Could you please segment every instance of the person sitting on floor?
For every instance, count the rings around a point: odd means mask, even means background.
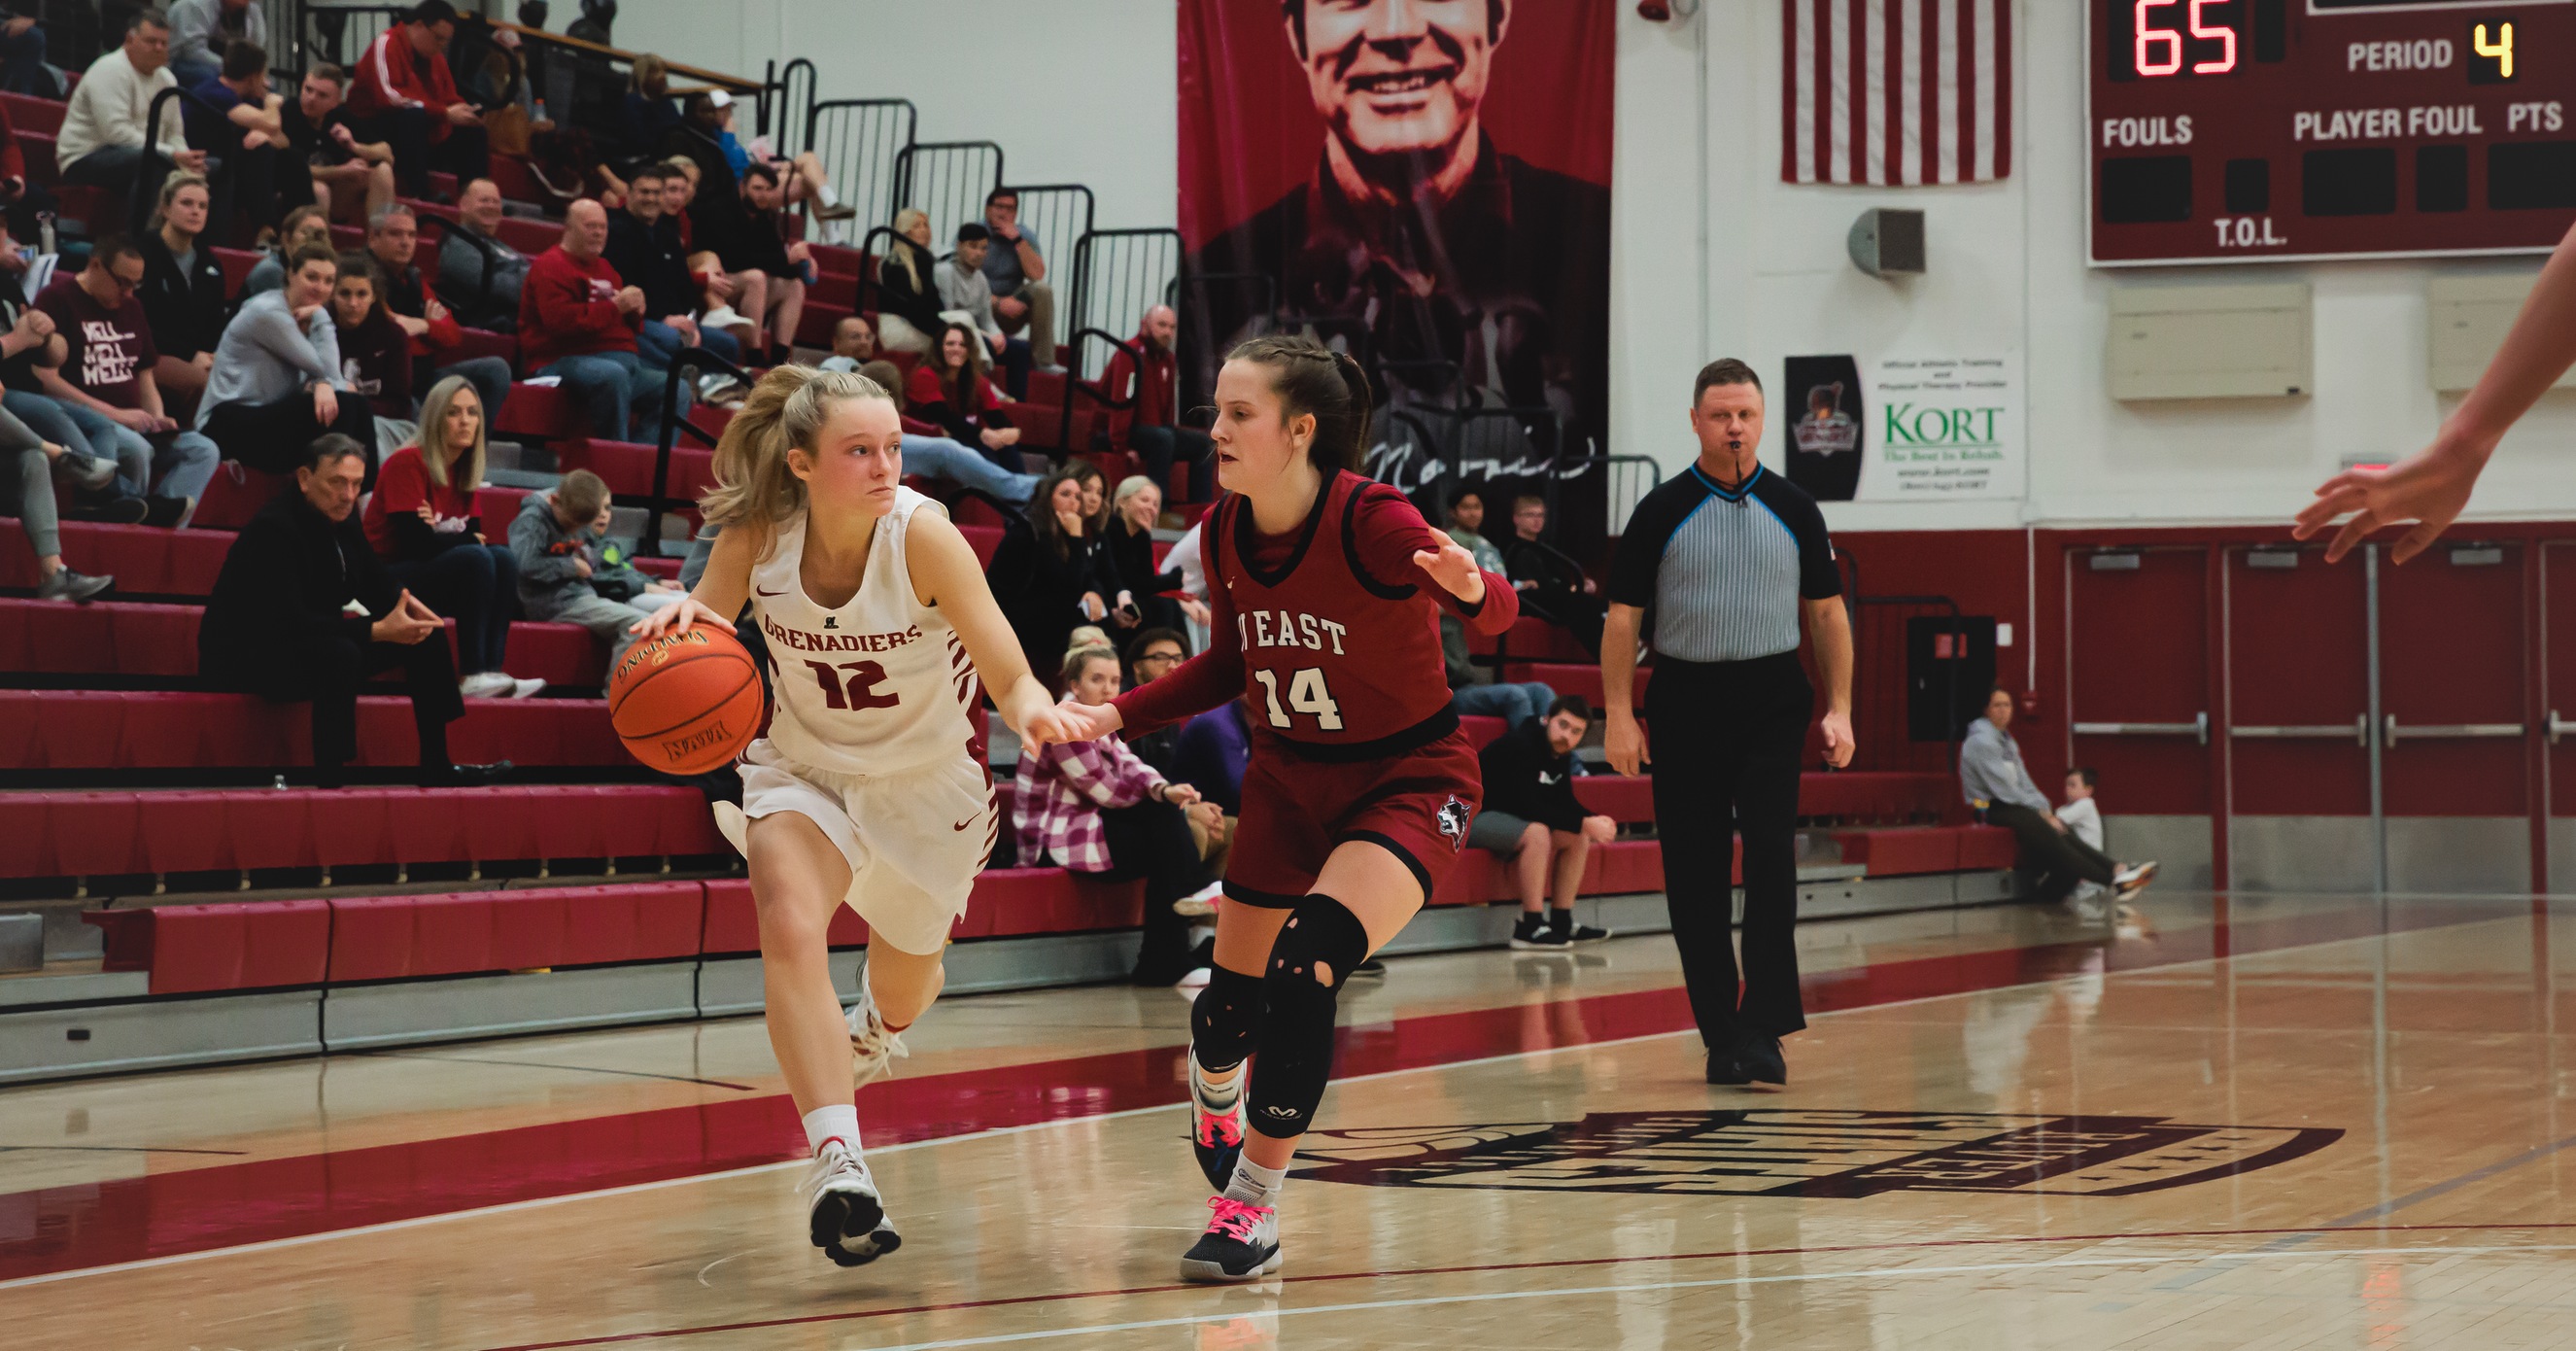
[[[424,401],[418,442],[388,456],[362,521],[369,544],[398,582],[417,591],[439,612],[455,617],[461,695],[468,697],[527,698],[546,687],[544,679],[514,679],[504,671],[509,626],[518,606],[518,567],[511,546],[486,539],[474,505],[486,458],[485,420],[472,386],[452,375],[434,384]]]
[[[1016,770],[1013,821],[1021,866],[1057,866],[1106,880],[1144,879],[1147,923],[1132,979],[1139,985],[1171,984],[1190,970],[1187,926],[1172,906],[1208,886],[1185,812],[1202,800],[1189,784],[1170,782],[1113,737],[1023,750]],[[1116,652],[1107,646],[1083,646],[1065,653],[1061,669],[1071,699],[1098,706],[1119,693],[1120,665]]]
[[[1512,860],[1522,912],[1510,942],[1515,950],[1559,950],[1612,937],[1608,930],[1575,923],[1572,910],[1592,846],[1615,839],[1617,823],[1609,816],[1587,813],[1573,793],[1572,780],[1582,772],[1575,753],[1590,724],[1590,707],[1579,695],[1557,697],[1543,720],[1505,733],[1478,753],[1486,799],[1469,830],[1467,844]]]
[[[520,600],[530,620],[579,624],[608,644],[607,669],[614,670],[636,638],[630,626],[683,599],[685,592],[674,584],[648,576],[627,564],[606,562],[599,547],[611,517],[611,495],[605,482],[590,470],[574,470],[553,490],[527,495],[509,530],[510,547],[516,559]]]
[[[2064,901],[2081,881],[2110,886],[2123,903],[2150,884],[2158,867],[2155,862],[2121,863],[2073,836],[2032,781],[2009,727],[2016,710],[2012,691],[1999,685],[1990,694],[1983,717],[1971,721],[1958,756],[1964,798],[1991,824],[2011,830],[2019,842],[2023,871],[2037,878],[2036,898],[2053,905]]]
[[[490,782],[509,771],[510,765],[458,765],[449,761],[445,727],[464,713],[440,617],[394,581],[368,545],[355,512],[367,462],[360,444],[335,433],[314,440],[298,459],[293,488],[265,507],[236,535],[209,596],[198,635],[200,673],[216,688],[254,694],[272,701],[312,703],[312,750],[317,782],[331,788],[345,782],[345,766],[357,756],[356,699],[375,674],[399,667],[413,708],[422,783],[435,786]]]
[[[346,386],[330,302],[337,281],[338,257],[325,246],[304,246],[293,255],[286,288],[250,298],[224,330],[196,421],[198,431],[221,447],[225,456],[257,471],[282,474],[292,469],[294,451],[326,432],[339,432],[371,447],[374,435],[372,406]]]

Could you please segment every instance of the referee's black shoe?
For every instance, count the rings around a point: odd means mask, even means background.
[[[1705,1081],[1711,1085],[1744,1087],[1749,1083],[1731,1045],[1707,1051]]]
[[[1732,1055],[1742,1082],[1754,1088],[1774,1091],[1785,1089],[1787,1076],[1784,1058],[1778,1037],[1745,1029],[1739,1030],[1735,1038]]]

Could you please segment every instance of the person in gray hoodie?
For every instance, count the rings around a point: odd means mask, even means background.
[[[327,303],[337,282],[338,256],[325,245],[302,245],[290,254],[284,287],[248,299],[223,331],[196,418],[196,428],[223,450],[223,456],[265,473],[287,473],[304,447],[324,433],[339,432],[371,447],[374,443],[373,412],[366,399],[348,388]]]
[[[606,562],[600,551],[611,495],[602,478],[588,470],[574,470],[554,490],[526,496],[508,534],[518,567],[520,600],[529,619],[582,625],[609,644],[608,666],[613,669],[636,638],[629,626],[684,598],[685,592],[676,585],[651,577],[626,564]]]

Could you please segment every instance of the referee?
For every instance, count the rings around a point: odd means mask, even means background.
[[[1802,608],[1830,699],[1821,724],[1827,762],[1848,765],[1855,747],[1849,716],[1853,645],[1832,546],[1814,498],[1759,463],[1765,403],[1756,373],[1741,360],[1723,359],[1703,367],[1695,382],[1691,424],[1701,449],[1694,464],[1650,493],[1637,507],[1615,549],[1601,652],[1608,761],[1626,775],[1648,760],[1672,927],[1712,1084],[1785,1086],[1780,1037],[1805,1027],[1793,935],[1797,897],[1795,842],[1802,752],[1816,697],[1799,659]],[[1655,664],[1645,710],[1655,738],[1651,755],[1631,703],[1639,639],[1649,613]],[[1731,824],[1741,836],[1745,904],[1742,980],[1731,938]]]

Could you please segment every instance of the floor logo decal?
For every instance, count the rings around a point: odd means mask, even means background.
[[[2340,1129],[2186,1124],[2158,1117],[1875,1111],[1731,1110],[1591,1113],[1576,1123],[1514,1123],[1315,1131],[1300,1145],[1299,1177],[1361,1185],[1564,1191],[1863,1198],[1897,1190],[2122,1196],[2191,1185],[2291,1162],[2341,1139]]]

